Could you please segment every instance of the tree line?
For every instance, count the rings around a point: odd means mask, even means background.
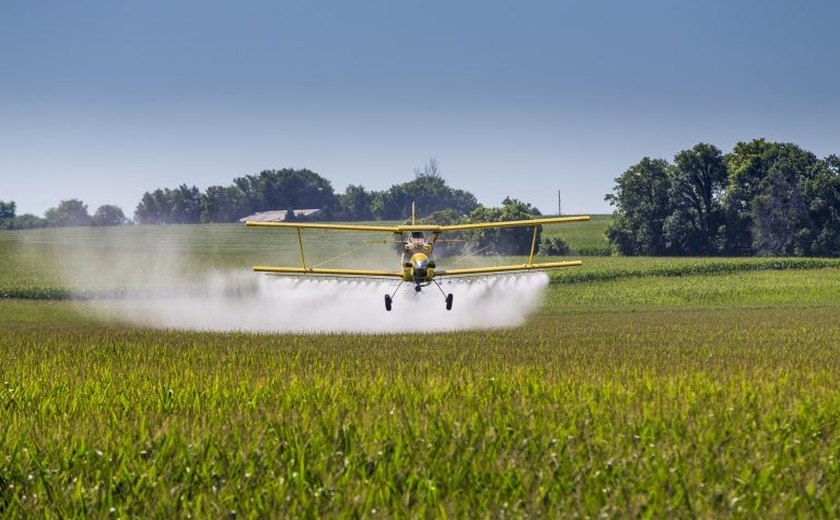
[[[139,224],[182,224],[235,222],[258,211],[301,209],[320,209],[319,220],[395,220],[407,218],[411,213],[412,201],[416,203],[419,218],[443,210],[451,210],[463,217],[480,206],[476,197],[468,191],[450,188],[440,174],[437,163],[433,158],[421,169],[415,169],[415,179],[380,191],[371,191],[360,185],[349,185],[344,193],[336,194],[330,181],[315,172],[305,169],[266,170],[234,179],[232,184],[227,186],[211,186],[202,192],[198,187],[184,184],[174,188],[158,188],[144,193],[134,212],[133,222]],[[112,205],[101,205],[93,215],[88,214],[88,206],[78,199],[62,200],[58,206],[48,209],[43,217],[30,214],[16,215],[16,203],[0,201],[0,229],[25,229],[30,228],[99,225],[120,225],[132,222],[119,207]]]
[[[473,193],[449,187],[441,175],[436,161],[432,159],[421,169],[415,169],[413,180],[392,186],[383,191],[369,191],[361,185],[349,185],[343,194],[335,194],[330,181],[309,170],[265,170],[257,174],[236,178],[230,186],[212,186],[201,192],[194,186],[182,185],[174,189],[160,188],[144,194],[135,213],[135,222],[145,224],[236,222],[246,215],[265,210],[321,209],[318,220],[362,221],[367,220],[405,220],[411,215],[414,202],[419,222],[446,224],[526,219],[540,214],[531,204],[509,198],[504,199],[500,207],[491,208],[480,205]],[[533,230],[529,228],[513,229],[488,229],[454,234],[437,249],[440,254],[462,254],[468,251],[479,254],[527,254],[530,250]],[[562,240],[554,240],[549,243],[550,251],[559,254],[569,252]],[[539,248],[540,238],[538,230],[537,244]]]
[[[108,204],[100,206],[91,216],[88,212],[88,206],[78,199],[63,200],[55,207],[49,208],[42,217],[31,214],[16,215],[16,203],[12,201],[0,201],[0,229],[28,229],[48,227],[87,226],[113,226],[125,224],[129,222],[124,215],[122,209],[117,206]]]
[[[714,145],[702,143],[676,154],[673,162],[646,157],[615,179],[615,188],[604,198],[615,207],[614,217],[607,231],[608,240],[621,255],[699,255],[840,256],[840,158],[834,154],[822,159],[795,144],[771,142],[762,138],[748,142],[739,142],[730,153],[724,154]]]
[[[253,213],[270,210],[321,209],[319,220],[345,220],[350,221],[403,219],[411,214],[411,205],[414,201],[421,217],[445,209],[451,209],[462,215],[468,214],[479,206],[476,196],[466,191],[449,187],[440,174],[436,161],[432,160],[421,170],[415,170],[415,179],[380,191],[370,191],[359,185],[350,184],[342,194],[335,193],[329,180],[307,169],[265,170],[257,174],[235,178],[229,186],[210,186],[203,193],[195,186],[182,185],[174,189],[160,188],[144,193],[134,215],[137,224],[205,223],[234,222]]]
[[[178,224],[234,222],[250,214],[264,210],[317,208],[321,210],[317,220],[405,220],[411,215],[413,202],[420,222],[444,225],[450,224],[527,219],[541,214],[531,204],[506,197],[499,208],[481,206],[474,195],[466,191],[449,187],[441,175],[436,161],[432,159],[421,169],[415,169],[413,180],[392,186],[383,191],[369,191],[362,186],[350,184],[343,194],[336,194],[328,180],[307,169],[265,170],[257,174],[236,178],[229,186],[212,186],[202,192],[196,187],[183,184],[175,188],[159,188],[144,193],[134,215],[134,222],[141,224]],[[91,217],[84,202],[76,199],[62,201],[57,207],[48,209],[43,218],[32,215],[15,216],[15,202],[0,202],[0,229],[97,225],[118,225],[129,223],[120,208],[110,205],[101,206]],[[512,255],[529,254],[533,236],[532,228],[486,229],[452,234],[439,244],[439,254],[501,254]],[[546,254],[564,254],[569,252],[564,242],[557,238],[545,242]],[[537,249],[542,241],[538,227]]]

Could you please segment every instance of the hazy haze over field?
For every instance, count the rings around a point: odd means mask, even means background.
[[[393,293],[397,284],[388,282],[297,279],[249,275],[256,284],[254,290],[240,291],[236,288],[247,281],[242,273],[220,272],[208,275],[205,290],[195,293],[184,291],[159,296],[100,301],[93,306],[101,316],[143,326],[192,330],[268,332],[323,333],[343,332],[378,333],[427,332],[503,328],[521,325],[542,302],[542,296],[548,285],[548,276],[543,273],[498,277],[467,282],[442,283],[443,290],[455,294],[455,304],[451,311],[445,311],[443,296],[435,287],[429,287],[417,294],[410,285],[404,285],[395,296],[392,312],[385,311],[383,301],[385,293]]]
[[[161,228],[115,228],[76,228],[73,236],[49,233],[52,238],[32,233],[29,246],[35,248],[38,240],[53,240],[62,260],[53,264],[61,285],[82,292],[116,296],[78,302],[83,311],[92,311],[103,319],[149,327],[193,330],[325,333],[340,332],[383,333],[484,329],[519,326],[541,304],[549,278],[544,272],[449,282],[441,279],[442,290],[455,294],[453,311],[445,311],[444,295],[432,285],[417,294],[411,284],[404,284],[397,293],[391,313],[384,309],[384,295],[395,291],[397,284],[390,281],[366,280],[302,279],[270,276],[251,271],[251,263],[243,259],[238,267],[223,267],[202,261],[201,248],[190,248],[190,240],[202,243],[208,237],[195,235],[189,238],[180,232],[186,227]],[[392,251],[374,255],[369,245],[349,260],[352,268],[395,269],[400,258]],[[256,259],[276,263],[277,254],[263,249],[265,237],[255,233],[252,245]],[[333,256],[323,243],[313,242],[311,261],[317,262],[318,254]],[[457,263],[457,268],[481,264],[481,259],[471,258]],[[235,247],[224,234],[216,236],[217,245]],[[32,249],[33,259],[50,249]],[[243,239],[252,236],[242,227]]]
[[[411,178],[412,168],[435,156],[451,186],[471,190],[484,204],[498,204],[507,194],[533,203],[546,213],[556,210],[556,189],[562,189],[566,213],[608,211],[603,198],[616,176],[645,155],[671,158],[675,152],[704,140],[727,150],[737,141],[760,137],[797,143],[819,155],[838,152],[840,105],[836,101],[838,43],[835,27],[840,8],[835,2],[606,2],[425,2],[421,3],[271,2],[29,2],[12,0],[0,6],[0,64],[5,76],[0,86],[0,199],[17,201],[19,213],[40,213],[64,199],[81,197],[93,211],[101,203],[116,203],[130,216],[144,191],[187,183],[203,188],[268,168],[308,167],[330,179],[339,193],[351,182],[377,190]]]

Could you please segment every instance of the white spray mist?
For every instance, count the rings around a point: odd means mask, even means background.
[[[75,239],[64,246],[59,270],[66,285],[75,289],[99,291],[103,294],[120,294],[119,298],[102,298],[83,304],[104,319],[151,327],[219,331],[296,332],[315,333],[344,332],[372,333],[425,332],[511,327],[520,325],[541,303],[549,278],[542,272],[447,282],[440,280],[445,292],[455,295],[452,311],[445,310],[444,295],[433,285],[416,294],[412,283],[403,285],[395,296],[391,313],[385,310],[384,296],[395,291],[396,282],[323,279],[305,279],[270,276],[251,272],[249,263],[240,269],[208,272],[206,266],[215,262],[190,249],[193,239],[183,236],[183,229],[175,227],[148,236],[148,230],[124,230],[109,241],[97,233],[84,240]],[[144,232],[139,240],[128,240],[131,231]]]
[[[379,333],[426,332],[512,327],[522,324],[530,313],[538,307],[548,283],[548,276],[542,273],[487,278],[466,282],[443,283],[444,291],[454,293],[454,305],[451,311],[445,310],[444,297],[436,287],[431,286],[418,293],[407,283],[395,295],[392,312],[385,311],[383,295],[394,291],[396,285],[390,282],[322,279],[305,280],[240,273],[214,273],[208,277],[205,291],[191,291],[157,298],[153,296],[99,302],[93,305],[104,316],[144,326],[195,330],[320,333],[333,332]],[[256,286],[246,290],[238,289],[248,282],[247,277],[257,277]]]

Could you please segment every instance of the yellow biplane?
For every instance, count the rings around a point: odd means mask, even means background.
[[[417,224],[412,214],[412,225],[386,226],[291,222],[271,222],[247,221],[246,225],[252,227],[296,228],[300,250],[301,267],[253,266],[254,271],[277,275],[310,276],[356,277],[400,280],[395,291],[385,295],[385,306],[388,311],[392,309],[393,298],[401,286],[406,283],[414,284],[415,292],[419,291],[433,283],[443,295],[447,311],[452,309],[454,295],[445,293],[438,282],[438,278],[456,278],[483,275],[491,276],[526,271],[541,271],[559,269],[581,265],[582,261],[570,261],[533,263],[538,226],[591,220],[589,216],[560,217],[525,220],[446,225]],[[306,265],[301,231],[306,229],[393,233],[394,243],[402,244],[402,261],[400,270],[377,270],[310,267]],[[533,227],[534,231],[529,258],[526,264],[454,269],[438,269],[433,257],[434,247],[442,233],[492,228],[510,228],[514,227]]]

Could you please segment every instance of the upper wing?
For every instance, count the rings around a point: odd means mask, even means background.
[[[366,277],[371,278],[403,278],[403,271],[347,269],[307,267],[305,263],[303,245],[300,229],[309,229],[384,232],[394,233],[399,232],[398,227],[392,226],[381,226],[311,223],[285,222],[269,222],[247,221],[246,225],[252,227],[275,227],[297,229],[301,258],[301,267],[254,266],[253,271],[271,274],[309,276]]]
[[[400,226],[382,226],[360,225],[335,224],[313,223],[281,222],[271,222],[247,221],[245,226],[256,227],[277,227],[286,228],[309,229],[343,230],[348,231],[361,231],[384,232],[389,232],[393,233],[400,232]]]
[[[331,276],[385,278],[403,277],[403,272],[399,271],[373,270],[316,268],[304,267],[284,267],[254,266],[253,270],[257,272],[262,272],[275,274],[296,275],[326,275]]]
[[[549,224],[569,222],[590,221],[590,216],[575,216],[571,217],[557,217],[540,219],[518,220],[511,221],[489,222],[469,224],[460,224],[445,226],[438,226],[440,232],[465,230],[494,228],[527,227]]]
[[[287,222],[266,222],[248,221],[245,225],[253,227],[276,227],[297,229],[301,255],[302,267],[284,267],[254,266],[253,271],[275,274],[296,275],[323,275],[357,277],[390,278],[404,278],[404,272],[398,271],[347,269],[327,269],[306,267],[303,254],[303,245],[300,235],[300,229],[312,229],[400,233],[414,231],[430,231],[436,233],[451,231],[493,228],[535,227],[528,264],[444,270],[435,271],[437,276],[446,277],[457,277],[484,274],[498,274],[508,272],[549,270],[581,265],[582,261],[553,262],[536,264],[532,263],[535,250],[537,226],[556,223],[586,221],[590,220],[590,216],[573,216],[523,220],[442,226],[438,225],[416,225],[382,226],[335,224]]]
[[[247,221],[245,226],[258,227],[273,227],[307,229],[314,229],[381,232],[398,233],[414,231],[421,231],[442,232],[491,228],[525,227],[568,222],[590,221],[590,216],[574,216],[572,217],[560,217],[537,219],[450,225],[446,226],[421,224],[415,225],[383,226],[316,223],[282,222],[269,222]]]
[[[565,261],[563,262],[551,262],[532,264],[509,265],[459,269],[439,270],[435,272],[436,276],[443,277],[459,277],[486,274],[499,274],[520,271],[537,271],[558,269],[582,265],[582,261]]]

